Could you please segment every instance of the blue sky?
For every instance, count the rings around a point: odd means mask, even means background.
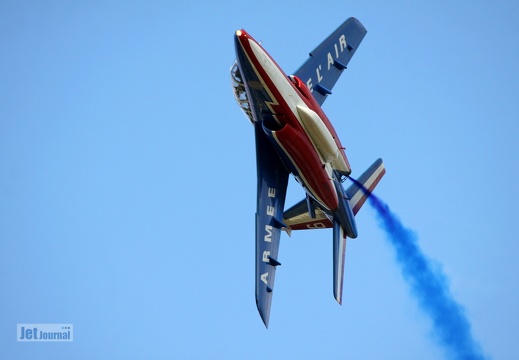
[[[517,176],[519,93],[519,4],[515,1],[380,1],[280,2],[74,1],[1,1],[0,12],[0,358],[224,359],[317,358],[440,359],[445,355],[432,338],[430,321],[420,310],[401,275],[393,253],[369,206],[358,215],[359,237],[347,245],[343,307],[333,300],[331,231],[311,231],[282,237],[270,328],[265,330],[254,304],[254,222],[256,178],[253,129],[234,102],[228,73],[234,59],[233,31],[243,27],[262,44],[288,74],[298,68],[309,52],[349,16],[356,16],[369,31],[324,108],[344,143],[355,176],[381,156],[388,170],[376,193],[389,204],[406,226],[417,232],[421,249],[439,264],[449,279],[452,293],[464,308],[476,339],[492,359],[516,359],[516,335],[519,330],[519,273],[516,205],[519,199]],[[70,343],[17,343],[15,330],[18,323],[73,323],[75,340]],[[305,194],[292,180],[286,205],[298,202]]]

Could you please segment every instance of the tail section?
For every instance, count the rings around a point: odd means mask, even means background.
[[[347,197],[350,199],[350,205],[355,215],[356,215],[369,196],[386,172],[382,159],[379,158],[346,190]]]
[[[351,206],[352,216],[357,214],[360,209],[385,173],[385,168],[382,160],[378,159],[361,175],[357,181],[346,190],[346,196],[349,200],[349,206]],[[342,294],[345,256],[346,248],[346,232],[343,228],[340,221],[336,218],[333,223],[333,284],[334,296],[338,303],[342,305]]]
[[[348,230],[345,230],[343,226],[349,223],[354,224],[353,216],[357,214],[385,173],[385,168],[382,159],[378,159],[356,180],[350,179],[354,182],[343,194],[342,184],[336,184],[340,189],[344,197],[345,203],[344,209],[341,209],[342,216],[338,213],[333,214],[321,207],[310,199],[305,199],[286,211],[283,216],[283,220],[290,230],[316,229],[323,228],[333,228],[333,288],[334,296],[338,303],[342,305],[343,283],[343,279],[345,263],[346,242]],[[349,214],[347,210],[351,211],[353,214]]]
[[[306,198],[301,201],[284,212],[283,217],[283,222],[287,225],[289,230],[303,230],[310,229],[333,228],[333,215],[322,208],[311,199]],[[384,175],[385,169],[382,159],[378,159],[358,178],[357,183],[352,184],[345,192],[354,215],[356,215],[371,193]],[[362,188],[363,186],[369,192],[367,193]],[[312,206],[309,206],[309,201],[311,201]]]

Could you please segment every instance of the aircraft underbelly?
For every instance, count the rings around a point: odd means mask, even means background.
[[[277,106],[269,108],[270,111],[257,111],[266,107],[260,101],[254,104],[256,121],[263,122],[263,128],[289,170],[302,181],[306,191],[320,203],[331,211],[339,206],[336,190],[328,168],[324,165],[326,161],[321,154],[318,147],[298,118],[297,106],[293,108],[283,98],[277,99],[273,99]],[[256,87],[252,92],[273,93],[270,89]],[[292,103],[304,104],[302,100],[295,98]],[[288,78],[277,80],[284,81],[288,82]]]
[[[257,56],[251,56],[240,65],[245,68],[244,75],[247,88],[253,100],[252,107],[255,121],[263,123],[263,128],[270,139],[289,170],[302,181],[306,191],[320,203],[330,210],[334,210],[339,206],[337,192],[329,173],[330,169],[324,166],[325,162],[317,145],[301,122],[299,113],[301,108],[307,106],[300,94],[293,85],[290,79],[279,71],[278,67],[252,43],[252,53]]]
[[[277,142],[279,148],[284,154],[284,158],[289,160],[291,164],[297,171],[294,175],[298,176],[304,183],[305,189],[323,205],[331,210],[337,209],[338,205],[337,193],[334,184],[324,166],[320,157],[304,132],[298,131],[291,126],[287,125],[281,130],[272,132],[273,139]]]

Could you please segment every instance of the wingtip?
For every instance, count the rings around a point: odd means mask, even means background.
[[[342,293],[343,292],[339,293],[336,291],[334,291],[334,297],[338,304],[342,306]]]
[[[264,309],[260,308],[258,301],[256,301],[257,309],[262,321],[268,330],[269,322],[270,309]]]
[[[268,329],[269,323],[269,318],[268,314],[266,315],[262,313],[264,312],[259,311],[260,315],[261,318],[264,324],[266,329]]]
[[[342,306],[342,298],[335,297],[335,298],[338,303],[338,304]]]
[[[263,319],[263,323],[264,323],[266,329],[268,330],[268,318],[267,320]]]

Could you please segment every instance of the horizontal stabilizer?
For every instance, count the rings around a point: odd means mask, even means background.
[[[323,228],[330,228],[334,225],[331,220],[332,216],[327,214],[319,205],[316,201],[307,196],[307,197],[289,209],[284,212],[283,216],[285,224],[292,230],[320,229]],[[309,212],[309,207],[313,211]]]
[[[352,184],[346,191],[347,196],[350,200],[350,205],[353,211],[354,215],[356,215],[371,193],[377,185],[386,172],[382,159],[377,159],[357,180],[358,183],[362,184],[364,188],[368,191],[368,193],[356,184]]]

